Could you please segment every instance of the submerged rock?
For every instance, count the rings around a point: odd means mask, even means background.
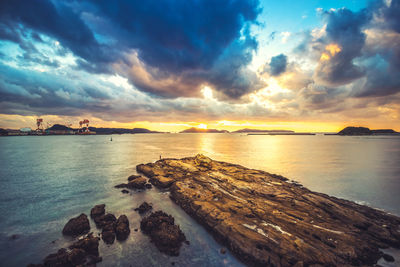
[[[89,219],[88,221],[87,215],[82,213],[82,214],[77,217],[70,219],[64,227],[62,231],[63,234],[66,235],[75,236],[83,234],[89,232],[90,228]]]
[[[102,232],[101,236],[103,240],[106,244],[113,244],[115,240],[116,235],[115,234],[114,224],[110,224],[103,227]]]
[[[68,249],[62,248],[57,251],[57,253],[50,254],[43,260],[43,264],[29,264],[28,267],[51,266],[60,266],[66,267],[81,266],[91,266],[96,263],[102,261],[102,259],[99,255],[98,248],[99,242],[99,238],[95,237],[91,233],[86,236],[71,245]]]
[[[170,215],[167,214],[162,211],[157,211],[146,217],[142,219],[140,226],[142,231],[146,234],[150,236],[151,240],[156,246],[160,251],[172,256],[179,256],[179,250],[182,244],[186,239],[184,234],[180,229],[180,227],[174,224],[174,218]]]
[[[325,266],[374,265],[383,255],[379,248],[400,247],[400,218],[353,202],[311,191],[304,187],[291,183],[284,177],[263,171],[251,169],[238,165],[212,160],[202,155],[180,159],[164,159],[153,163],[137,165],[137,171],[149,177],[152,184],[159,187],[169,186],[170,197],[190,215],[207,228],[221,242],[248,265],[277,266],[307,266],[314,265]],[[170,240],[181,240],[176,228],[169,230],[168,226],[173,225],[173,219],[164,213],[156,212],[142,220],[141,229],[150,235],[159,248],[166,249],[171,246]]]
[[[136,209],[134,210],[139,212],[139,214],[142,214],[152,209],[152,206],[146,202],[143,202],[138,208],[134,208]]]

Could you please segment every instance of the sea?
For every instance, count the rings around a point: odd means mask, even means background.
[[[136,164],[153,162],[160,158],[179,158],[193,156],[200,153],[216,160],[229,162],[282,175],[300,183],[309,189],[370,206],[400,216],[400,137],[386,136],[327,136],[320,134],[312,136],[256,135],[220,133],[190,134],[172,134],[137,134],[115,135],[106,135],[84,136],[28,136],[0,137],[0,266],[25,266],[30,263],[40,263],[44,257],[71,243],[72,239],[61,235],[62,228],[69,219],[82,213],[89,214],[92,207],[97,204],[106,204],[106,211],[117,215],[126,214],[130,221],[131,233],[126,241],[107,245],[101,241],[99,249],[103,260],[98,266],[244,266],[229,252],[221,253],[222,246],[201,226],[170,200],[168,192],[153,188],[145,191],[123,194],[113,186],[127,181],[127,177],[136,173]],[[168,256],[160,252],[140,230],[141,216],[133,210],[144,201],[152,203],[154,210],[162,210],[172,215],[191,243],[182,245],[179,257]],[[399,255],[397,250],[388,250],[393,255]],[[383,262],[379,262],[384,266],[397,266]],[[91,229],[98,232],[92,220]]]

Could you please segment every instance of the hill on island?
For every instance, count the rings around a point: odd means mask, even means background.
[[[392,129],[380,129],[372,130],[368,128],[364,127],[359,127],[349,126],[338,132],[338,135],[400,135],[400,133],[395,131]]]
[[[54,124],[54,125],[47,129],[47,130],[54,131],[72,131],[75,130],[71,128],[64,125],[58,124]]]
[[[181,133],[229,133],[229,131],[225,130],[209,129],[204,129],[193,127],[192,128],[186,129],[180,132]]]
[[[89,130],[92,131],[96,132],[96,134],[129,134],[148,133],[161,133],[163,132],[153,131],[149,130],[145,128],[135,128],[131,129],[123,128],[105,128],[89,127]]]

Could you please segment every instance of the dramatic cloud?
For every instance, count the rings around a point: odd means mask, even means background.
[[[64,47],[69,48],[77,58],[76,62],[79,68],[89,72],[100,73],[115,73],[114,64],[124,64],[126,69],[137,68],[137,59],[150,80],[138,78],[133,72],[129,77],[131,82],[143,91],[168,97],[176,97],[183,94],[188,96],[197,94],[203,84],[209,84],[229,97],[236,98],[259,88],[261,82],[256,80],[256,76],[249,78],[253,74],[245,68],[252,58],[252,52],[257,49],[257,41],[250,35],[249,26],[255,21],[260,11],[257,0],[239,1],[128,1],[109,1],[61,2],[41,1],[37,2],[21,1],[3,1],[0,10],[0,20],[1,26],[0,38],[17,43],[25,50],[34,49],[33,41],[26,41],[26,36],[30,31],[35,36],[40,38],[38,34],[43,34],[55,39]],[[133,62],[129,60],[131,54],[136,54],[137,58]],[[34,58],[31,54],[26,54],[25,59]],[[58,64],[49,60],[48,64]],[[176,92],[175,87],[183,88]],[[231,60],[231,55],[238,58]]]
[[[2,0],[0,6],[0,114],[75,116],[86,114],[105,120],[126,122],[144,119],[155,121],[191,119],[258,119],[285,118],[290,119],[335,117],[367,114],[372,118],[374,113],[399,117],[400,73],[400,0],[376,0],[367,5],[363,4],[351,10],[345,7],[336,9],[324,6],[316,12],[323,24],[313,28],[292,27],[285,21],[272,21],[274,4],[261,6],[258,0],[184,1],[168,0],[130,1],[86,0],[54,1]]]
[[[325,24],[322,28],[305,33],[304,41],[295,49],[296,55],[305,58],[309,58],[310,62],[316,62],[312,77],[314,83],[323,86],[332,88],[346,86],[349,96],[363,97],[370,96],[382,96],[400,93],[400,35],[399,31],[400,19],[400,0],[376,1],[366,8],[356,12],[343,8],[337,10],[319,11]]]
[[[0,38],[18,43],[24,50],[28,50],[25,46],[30,44],[20,40],[32,30],[32,36],[36,41],[40,39],[38,33],[47,35],[57,40],[72,51],[76,55],[87,61],[100,64],[106,62],[111,62],[113,58],[113,50],[100,44],[95,38],[93,33],[76,12],[69,6],[61,2],[56,5],[49,1],[4,0],[1,4],[0,11],[0,26],[3,30],[0,33]]]

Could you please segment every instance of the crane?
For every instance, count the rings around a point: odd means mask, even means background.
[[[39,132],[43,132],[43,119],[41,118],[37,118],[36,123],[37,127],[36,131]]]

